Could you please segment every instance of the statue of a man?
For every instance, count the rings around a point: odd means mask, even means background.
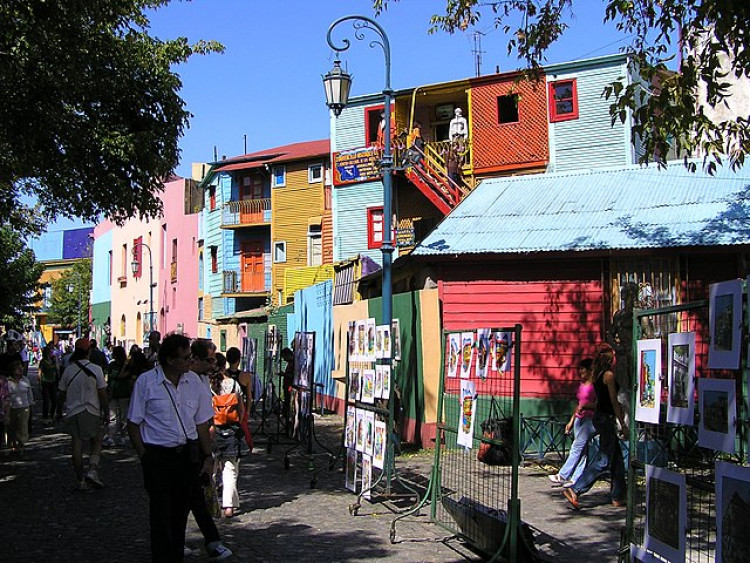
[[[462,111],[460,108],[456,108],[454,113],[455,117],[450,121],[449,128],[449,139],[451,142],[456,141],[465,141],[468,135],[468,127],[467,120],[462,115]]]

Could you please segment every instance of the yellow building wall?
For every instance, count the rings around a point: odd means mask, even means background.
[[[437,289],[419,291],[421,319],[422,358],[424,394],[425,424],[434,424],[437,420],[437,407],[439,392],[439,382],[441,375],[441,342],[442,334],[441,330],[440,307],[439,298]]]

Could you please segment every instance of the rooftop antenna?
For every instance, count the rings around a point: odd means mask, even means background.
[[[214,162],[218,161],[218,156],[217,147],[218,146],[214,145],[213,149],[213,160]]]
[[[473,34],[473,46],[472,53],[475,58],[475,76],[477,77],[481,76],[482,56],[484,52],[481,47],[481,38],[485,33],[476,30]]]
[[[242,154],[247,154],[247,135],[245,134],[243,135],[244,141],[244,153]]]

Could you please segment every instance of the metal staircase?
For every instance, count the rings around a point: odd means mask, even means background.
[[[405,177],[421,191],[442,213],[447,215],[471,190],[461,181],[460,185],[454,181],[448,176],[444,160],[437,152],[428,145],[424,152],[414,146],[404,151],[403,167],[402,171]]]

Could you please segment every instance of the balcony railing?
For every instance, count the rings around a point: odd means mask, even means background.
[[[270,291],[270,271],[258,272],[247,272],[242,276],[239,271],[230,270],[223,272],[223,293],[262,293]]]
[[[255,199],[236,201],[232,201],[224,204],[222,212],[222,226],[234,226],[249,225],[269,223],[271,220],[271,198],[263,198],[261,199]]]

